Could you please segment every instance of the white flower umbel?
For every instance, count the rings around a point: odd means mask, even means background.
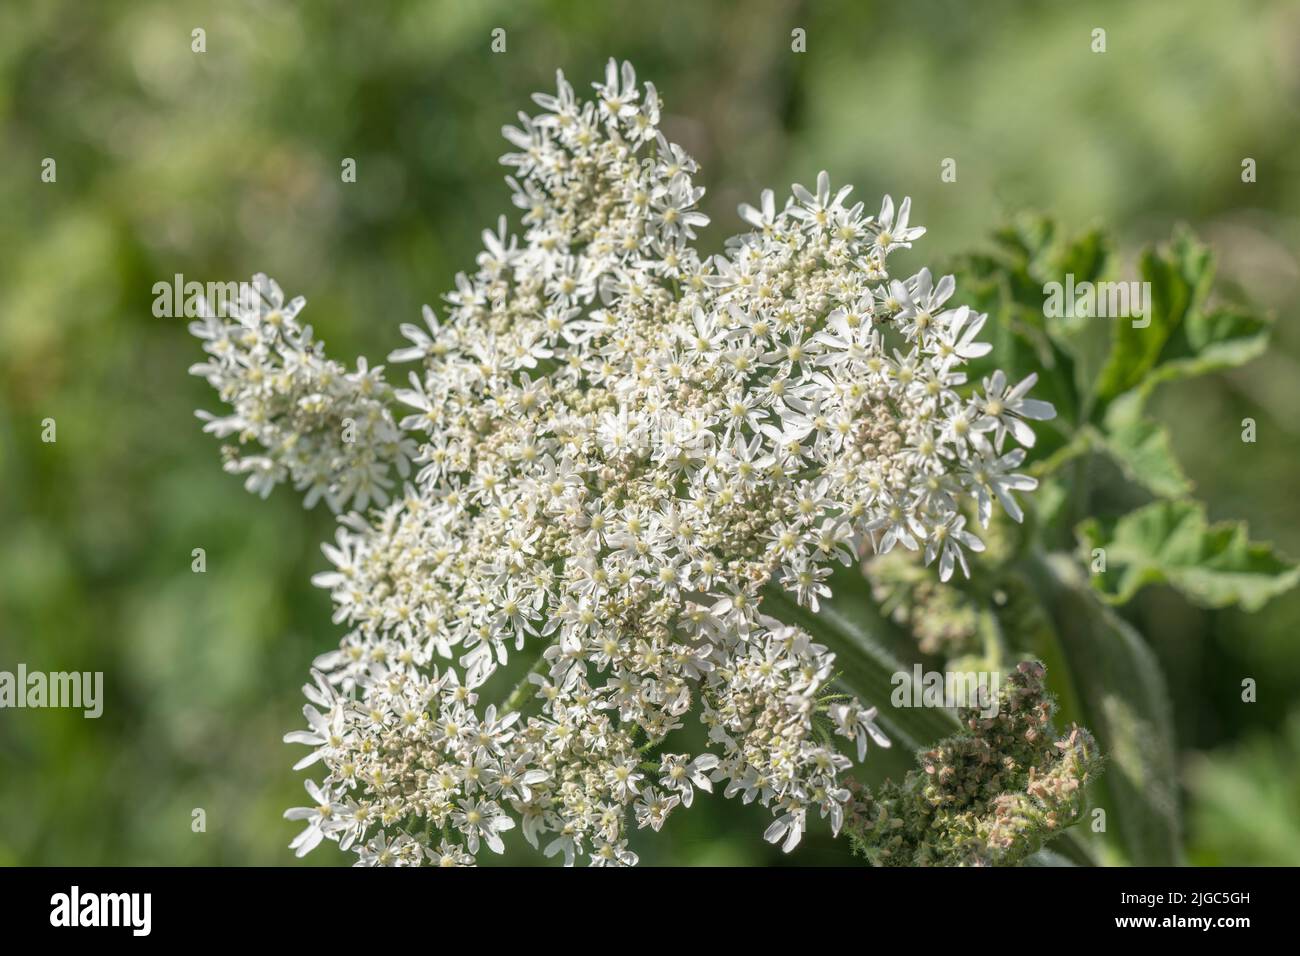
[[[311,507],[322,497],[335,512],[349,503],[363,509],[372,499],[383,504],[393,483],[387,475],[393,464],[404,478],[417,445],[400,433],[387,406],[392,390],[381,376],[382,366],[371,370],[363,359],[353,374],[324,357],[323,347],[296,318],[306,301],[301,296],[286,304],[278,284],[259,274],[251,285],[243,286],[240,299],[218,316],[205,306],[205,316],[189,325],[192,333],[203,340],[210,359],[191,368],[192,373],[202,375],[235,410],[221,419],[200,410],[206,431],[221,437],[237,436],[241,446],[255,441],[260,453],[248,455],[235,446],[225,447],[226,471],[247,474],[246,489],[266,497],[276,484],[290,478]]]
[[[336,570],[318,575],[348,632],[338,649],[319,658],[306,712],[309,728],[287,738],[312,747],[314,807],[290,812],[310,826],[293,844],[301,854],[327,838],[357,851],[361,863],[462,863],[517,836],[564,862],[633,863],[628,827],[660,828],[668,814],[724,780],[723,792],[773,809],[768,838],[793,849],[814,811],[838,830],[848,794],[837,778],[852,762],[821,730],[831,728],[861,760],[869,742],[886,746],[872,708],[830,692],[835,656],[805,633],[763,613],[763,588],[780,586],[812,611],[829,596],[829,567],[901,545],[938,560],[944,580],[982,543],[963,523],[968,509],[986,523],[995,502],[1019,518],[1012,492],[1035,484],[1014,471],[1032,434],[1022,419],[1050,417],[1050,409],[996,375],[983,394],[960,395],[966,361],[989,351],[976,337],[986,317],[948,305],[954,282],[927,272],[891,282],[884,259],[924,234],[887,196],[876,219],[822,175],[778,208],[770,191],[740,213],[752,228],[703,261],[694,246],[700,196],[693,160],[659,133],[657,91],[612,61],[594,102],[581,102],[561,75],[556,93],[534,97],[543,112],[504,130],[513,150],[502,158],[524,231],[486,231],[474,274],[457,276],[441,319],[426,307],[424,327],[401,327],[410,344],[389,358],[419,365],[395,397],[411,409],[394,427],[377,369],[347,374],[326,359],[272,284],[259,278],[266,303],[244,303],[233,318],[197,324],[212,359],[197,367],[236,409],[207,428],[261,447],[251,457],[232,450],[228,465],[263,493],[284,477],[334,506],[383,499],[390,468],[414,460],[418,473],[383,510],[345,515],[328,556]],[[487,680],[517,652],[536,663],[514,691],[479,700]],[[707,728],[711,752],[686,755],[663,743],[693,710]],[[344,418],[360,424],[351,446],[337,440]]]

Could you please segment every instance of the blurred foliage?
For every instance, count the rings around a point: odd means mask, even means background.
[[[423,302],[436,302],[509,202],[501,182],[499,129],[562,69],[577,83],[595,78],[608,55],[631,59],[667,100],[666,130],[700,159],[711,215],[705,246],[735,230],[735,204],[827,169],[871,205],[882,192],[913,195],[915,218],[930,228],[905,268],[981,247],[986,235],[1023,208],[1048,209],[1072,236],[1104,223],[1114,273],[1136,279],[1144,265],[1135,251],[1187,220],[1219,257],[1219,290],[1276,315],[1273,344],[1246,367],[1164,384],[1144,401],[1140,425],[1097,419],[1119,478],[1148,476],[1166,498],[1194,488],[1210,523],[1241,519],[1287,554],[1300,554],[1300,498],[1292,492],[1300,445],[1300,328],[1295,321],[1300,249],[1300,8],[1289,2],[1191,0],[1178,4],[995,2],[665,4],[397,0],[363,7],[345,3],[21,1],[0,6],[0,638],[0,668],[104,670],[107,703],[99,721],[58,710],[0,712],[0,863],[287,863],[294,826],[279,818],[302,794],[282,733],[296,726],[308,661],[335,641],[327,596],[309,585],[333,520],[279,493],[265,503],[244,494],[191,413],[216,401],[185,369],[200,356],[181,319],[154,318],[152,286],[179,273],[198,281],[231,281],[264,270],[309,300],[307,315],[337,357],[386,355]],[[1255,612],[1190,604],[1168,586],[1150,586],[1105,619],[1143,635],[1168,682],[1173,760],[1188,770],[1192,862],[1296,861],[1295,729],[1286,719],[1300,682],[1300,598],[1294,590]],[[634,847],[648,864],[845,863],[849,847],[816,830],[790,859],[762,842],[763,811],[715,796]],[[1104,472],[1088,514],[1115,519],[1141,504]],[[1151,369],[1141,354],[1130,364],[1095,370],[1105,406]],[[507,28],[508,52],[491,55],[489,32]],[[790,53],[792,28],[807,29],[808,54]],[[1257,419],[1258,443],[1240,443],[1241,419]],[[1258,680],[1258,703],[1241,703],[1241,678]],[[939,162],[957,159],[957,183],[939,182]],[[58,421],[58,443],[39,441],[42,419]],[[1242,158],[1257,160],[1259,182],[1241,183]],[[193,807],[207,809],[207,833],[190,832]],[[1107,29],[1108,52],[1091,53],[1090,32]],[[40,182],[43,158],[57,159],[57,183]],[[358,182],[339,181],[344,157],[357,160]],[[207,550],[207,573],[190,572],[194,547]],[[206,29],[207,53],[190,52],[193,28]],[[310,863],[346,860],[324,849]]]
[[[1189,784],[1192,796],[1190,861],[1202,865],[1251,865],[1300,866],[1300,710],[1294,711],[1277,734],[1252,734],[1245,742],[1224,751],[1196,755],[1189,761]]]

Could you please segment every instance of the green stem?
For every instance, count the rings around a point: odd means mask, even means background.
[[[545,653],[555,642],[545,644],[527,673],[521,678],[505,701],[502,708],[504,714],[521,708],[526,698],[530,682],[529,678],[535,674],[541,673],[549,666],[545,658]]]

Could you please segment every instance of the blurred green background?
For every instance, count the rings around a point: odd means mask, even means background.
[[[382,358],[402,342],[397,331],[472,265],[481,230],[512,209],[502,180],[500,128],[562,69],[583,89],[611,55],[629,59],[666,99],[665,129],[702,162],[708,250],[737,228],[735,204],[827,170],[874,208],[883,192],[913,196],[914,219],[931,229],[903,265],[911,269],[973,247],[1009,214],[1028,207],[1054,214],[1069,231],[1103,224],[1129,251],[1187,220],[1220,253],[1220,280],[1279,318],[1273,349],[1243,371],[1161,391],[1158,409],[1213,518],[1249,518],[1254,534],[1300,555],[1300,340],[1295,303],[1300,277],[1300,4],[1219,0],[1074,4],[1007,0],[889,3],[390,2],[18,2],[0,8],[0,670],[103,670],[107,703],[99,721],[61,710],[0,711],[0,864],[275,864],[293,860],[285,846],[298,828],[279,816],[304,796],[282,733],[297,726],[309,660],[337,642],[327,595],[309,585],[334,522],[283,489],[263,503],[220,470],[217,442],[202,434],[192,410],[219,407],[205,384],[185,373],[202,352],[181,321],[151,315],[155,281],[233,281],[263,270],[309,300],[307,316],[338,359]],[[1174,693],[1192,863],[1300,863],[1300,594],[1275,602],[1258,615],[1196,611],[1157,588],[1136,603],[1135,618],[1162,658]],[[789,859],[762,842],[765,812],[714,796],[634,845],[648,864],[846,863],[848,848],[818,831]],[[1240,703],[1239,679],[1260,680],[1259,703]],[[1240,444],[1240,420],[1258,419],[1258,444]],[[1242,158],[1258,161],[1258,183],[1241,183]],[[507,53],[489,52],[493,28],[507,29]],[[57,420],[57,444],[40,442],[42,419]],[[957,182],[939,182],[942,159],[957,160]],[[207,573],[190,572],[194,547],[207,549]],[[793,28],[807,30],[807,54],[791,53]],[[309,863],[351,862],[327,845]],[[40,182],[43,158],[57,160],[57,183]],[[357,183],[340,182],[343,158],[357,160]],[[206,809],[207,832],[191,833],[191,809]],[[205,29],[207,53],[191,53],[191,30]],[[1095,27],[1107,30],[1107,53],[1090,51]]]

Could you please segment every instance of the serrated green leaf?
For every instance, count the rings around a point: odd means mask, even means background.
[[[1168,341],[1152,374],[1147,389],[1159,382],[1196,376],[1244,364],[1261,354],[1266,349],[1272,323],[1260,317],[1235,309],[1224,308],[1205,313],[1197,312],[1189,315],[1187,321]]]
[[[1148,419],[1140,419],[1122,424],[1101,436],[1101,447],[1118,465],[1126,478],[1144,487],[1154,494],[1162,497],[1177,498],[1190,493],[1192,486],[1173,453],[1168,432],[1164,426]]]
[[[1059,281],[1067,274],[1074,277],[1075,282],[1090,281],[1095,282],[1105,275],[1111,252],[1109,240],[1100,229],[1090,229],[1062,246],[1051,260],[1052,276],[1041,276],[1045,281],[1049,278]]]
[[[1139,259],[1139,271],[1142,281],[1149,283],[1148,313],[1144,326],[1122,318],[1113,322],[1110,353],[1098,379],[1095,392],[1100,407],[1114,397],[1139,385],[1143,379],[1157,364],[1165,347],[1186,319],[1201,309],[1213,278],[1213,259],[1207,247],[1197,241],[1189,230],[1178,231],[1166,248],[1144,250]]]
[[[1237,604],[1251,612],[1300,581],[1300,566],[1276,553],[1270,545],[1251,542],[1244,521],[1209,525],[1202,505],[1189,501],[1158,501],[1109,523],[1090,518],[1077,529],[1083,546],[1090,552],[1100,548],[1105,552],[1106,571],[1092,575],[1093,585],[1111,604],[1126,603],[1146,584],[1168,583],[1197,605],[1215,608]]]
[[[1166,248],[1145,250],[1140,260],[1141,279],[1150,283],[1149,326],[1136,328],[1132,322],[1119,321],[1114,327],[1110,352],[1097,384],[1097,411],[1105,411],[1108,404],[1125,393],[1132,394],[1137,408],[1158,384],[1242,365],[1264,352],[1271,329],[1271,322],[1237,307],[1207,308],[1214,275],[1213,255],[1187,230],[1179,230]]]
[[[1060,676],[1070,682],[1069,696],[1080,709],[1079,719],[1097,738],[1108,763],[1096,786],[1096,795],[1106,814],[1105,844],[1121,850],[1127,862],[1137,865],[1176,865],[1181,862],[1181,820],[1171,705],[1159,664],[1138,633],[1091,592],[1082,569],[1067,554],[1045,556],[1034,562],[1029,573],[1037,581],[1045,610],[1049,611],[1060,656],[1067,666]],[[1100,838],[1089,831],[1079,835],[1084,842]]]

